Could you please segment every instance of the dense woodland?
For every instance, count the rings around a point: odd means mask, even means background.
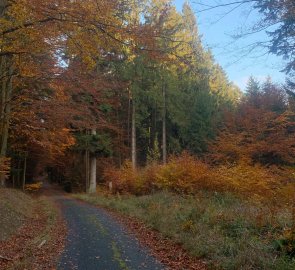
[[[192,256],[205,258],[219,269],[294,269],[295,243],[295,42],[295,0],[241,0],[218,5],[203,5],[203,11],[226,6],[231,10],[244,5],[260,12],[261,20],[245,32],[238,34],[235,39],[267,29],[269,40],[255,42],[254,46],[261,46],[268,52],[284,58],[286,80],[285,84],[278,84],[269,77],[263,82],[256,79],[254,74],[249,78],[246,89],[241,90],[229,80],[224,70],[214,59],[212,52],[204,46],[198,31],[197,14],[187,1],[181,11],[177,10],[172,0],[0,0],[0,186],[26,190],[44,180],[60,184],[66,191],[92,193],[92,195],[75,195],[89,202],[112,208],[139,219],[183,246]],[[1,189],[0,194],[10,201],[9,189]],[[1,208],[3,213],[10,212],[4,203]],[[23,192],[13,191],[16,197]]]
[[[257,81],[254,74],[250,77],[245,93],[229,81],[224,71],[215,61],[211,52],[202,45],[194,12],[187,2],[180,13],[170,0],[82,1],[53,1],[23,0],[17,1],[1,0],[0,5],[1,35],[0,39],[1,121],[1,184],[21,188],[28,182],[32,182],[45,172],[55,181],[77,190],[95,192],[97,183],[111,186],[115,191],[142,193],[164,188],[191,193],[198,188],[230,190],[259,194],[273,193],[280,189],[294,192],[295,130],[294,57],[293,35],[290,29],[295,24],[287,18],[294,18],[294,3],[286,1],[284,9],[279,6],[279,1],[253,1],[253,5],[265,16],[258,28],[282,21],[281,28],[270,34],[271,40],[270,52],[284,56],[288,61],[285,71],[288,79],[285,85],[278,85],[269,78],[263,83]]]

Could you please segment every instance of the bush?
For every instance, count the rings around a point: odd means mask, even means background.
[[[184,153],[180,156],[176,157],[172,157],[166,165],[162,165],[154,163],[149,164],[147,167],[141,169],[135,170],[132,169],[132,165],[130,161],[125,162],[121,169],[118,169],[114,167],[108,167],[104,172],[104,178],[106,182],[112,182],[114,192],[125,192],[135,194],[144,194],[149,193],[154,190],[162,190],[162,189],[174,191],[180,193],[193,193],[201,189],[208,188],[213,185],[212,181],[213,181],[212,175],[210,172],[210,167],[205,163],[186,153]]]
[[[283,204],[294,204],[295,184],[295,178],[294,169],[280,168],[275,167],[267,168],[261,165],[251,165],[245,162],[232,165],[221,165],[213,167],[185,152],[178,156],[174,156],[170,158],[168,163],[163,165],[152,163],[143,168],[133,170],[129,161],[124,164],[120,170],[114,167],[108,167],[104,172],[104,178],[106,182],[112,182],[114,192],[125,193],[129,193],[137,195],[150,193],[156,190],[169,190],[177,193],[190,194],[194,194],[201,190],[217,192],[231,192],[238,195],[256,200],[261,200]]]
[[[210,167],[208,165],[192,156],[187,153],[183,153],[183,154],[177,157],[172,157],[166,165],[158,166],[155,176],[154,182],[156,186],[160,189],[166,189],[180,193],[194,193],[201,189],[211,189],[214,185],[214,179],[213,175],[210,171]]]
[[[103,174],[104,178],[107,183],[111,182],[112,184],[113,190],[114,192],[127,193],[138,194],[142,192],[142,180],[140,172],[141,171],[133,170],[131,161],[126,161],[120,169],[118,169],[114,166],[110,166],[105,169]]]

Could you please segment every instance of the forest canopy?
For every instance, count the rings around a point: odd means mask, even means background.
[[[253,6],[264,15],[260,27],[281,21],[281,28],[270,34],[272,38],[271,52],[282,55],[290,60],[286,70],[289,74],[289,81],[284,85],[277,84],[269,78],[263,83],[257,81],[255,77],[250,77],[246,91],[242,92],[236,85],[229,81],[225,72],[215,60],[210,50],[204,47],[198,29],[197,18],[187,1],[179,12],[170,0],[82,1],[44,1],[34,0],[0,1],[0,28],[1,132],[1,184],[23,187],[45,171],[54,180],[80,190],[95,192],[97,183],[112,183],[120,192],[135,189],[140,193],[149,191],[155,184],[159,189],[171,185],[172,189],[192,191],[193,186],[188,186],[192,178],[181,184],[169,183],[169,170],[179,173],[173,162],[179,158],[180,165],[186,157],[197,174],[202,169],[207,176],[207,169],[213,173],[234,174],[213,185],[213,189],[225,185],[237,177],[238,186],[243,185],[242,180],[258,172],[260,176],[255,181],[263,181],[267,178],[289,183],[290,170],[294,165],[294,84],[292,80],[292,52],[287,48],[293,37],[287,29],[293,25],[288,18],[293,6],[287,0],[282,13],[276,1],[254,1]],[[145,167],[157,166],[169,166],[155,169],[165,172],[166,176],[153,175],[149,177],[133,175]],[[250,175],[240,175],[246,170]]]

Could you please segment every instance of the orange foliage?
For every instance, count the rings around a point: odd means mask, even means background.
[[[126,161],[123,165],[121,169],[118,169],[112,166],[109,166],[104,172],[104,178],[108,183],[112,181],[113,189],[116,192],[128,192],[138,194],[141,190],[140,191],[141,182],[140,184],[141,179],[139,173],[139,171],[134,171],[132,168],[132,164],[130,161]]]
[[[212,166],[184,152],[182,155],[172,157],[166,165],[153,164],[133,172],[131,162],[127,162],[120,170],[113,167],[105,168],[104,175],[104,179],[108,182],[113,182],[113,192],[140,194],[145,194],[151,192],[156,189],[173,191],[178,193],[191,194],[196,193],[200,190],[206,190],[214,192],[231,192],[245,198],[250,198],[254,200],[261,200],[265,199],[281,203],[290,203],[294,200],[295,188],[295,171],[291,169],[266,168],[260,165],[253,166],[244,162],[239,164],[231,165]]]
[[[25,190],[28,191],[36,191],[40,190],[40,189],[42,186],[42,182],[38,182],[36,183],[30,184],[26,184],[25,186]]]
[[[219,167],[215,169],[215,174],[219,179],[219,185],[223,190],[240,194],[245,196],[260,199],[264,197],[272,197],[275,193],[279,184],[274,174],[273,174],[267,169],[260,165],[251,166],[246,163],[242,163],[232,166],[228,166],[224,165]]]
[[[185,152],[183,154],[177,157],[172,157],[169,162],[165,165],[161,165],[158,169],[154,180],[157,187],[161,189],[167,189],[172,190],[177,192],[192,193],[196,192],[200,189],[210,189],[210,187],[214,186],[214,179],[212,173],[210,173],[210,167],[206,164],[198,159]]]
[[[255,94],[248,94],[240,104],[235,112],[227,113],[223,130],[219,133],[217,138],[211,145],[211,158],[215,163],[224,164],[228,163],[232,164],[242,162],[250,164],[258,163],[268,166],[272,164],[278,165],[295,164],[295,116],[294,112],[290,111],[284,99],[284,90],[270,83],[265,86],[263,91]]]
[[[8,175],[10,171],[10,158],[2,157],[0,157],[0,173],[3,174],[4,172],[4,175]]]

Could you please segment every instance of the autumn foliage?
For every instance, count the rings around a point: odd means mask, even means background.
[[[7,176],[9,175],[10,167],[10,159],[8,158],[0,157],[0,172],[6,175]]]
[[[197,193],[201,190],[205,190],[215,192],[232,192],[245,198],[260,199],[272,199],[276,198],[282,202],[291,201],[295,190],[295,170],[282,169],[270,170],[260,165],[253,166],[245,164],[213,166],[206,163],[185,152],[179,156],[171,157],[169,161],[166,165],[156,164],[151,164],[144,168],[133,171],[131,165],[128,161],[119,169],[112,167],[105,169],[104,174],[104,178],[106,182],[112,182],[113,186],[113,192],[144,194],[159,190],[168,190],[183,194],[192,194]]]

